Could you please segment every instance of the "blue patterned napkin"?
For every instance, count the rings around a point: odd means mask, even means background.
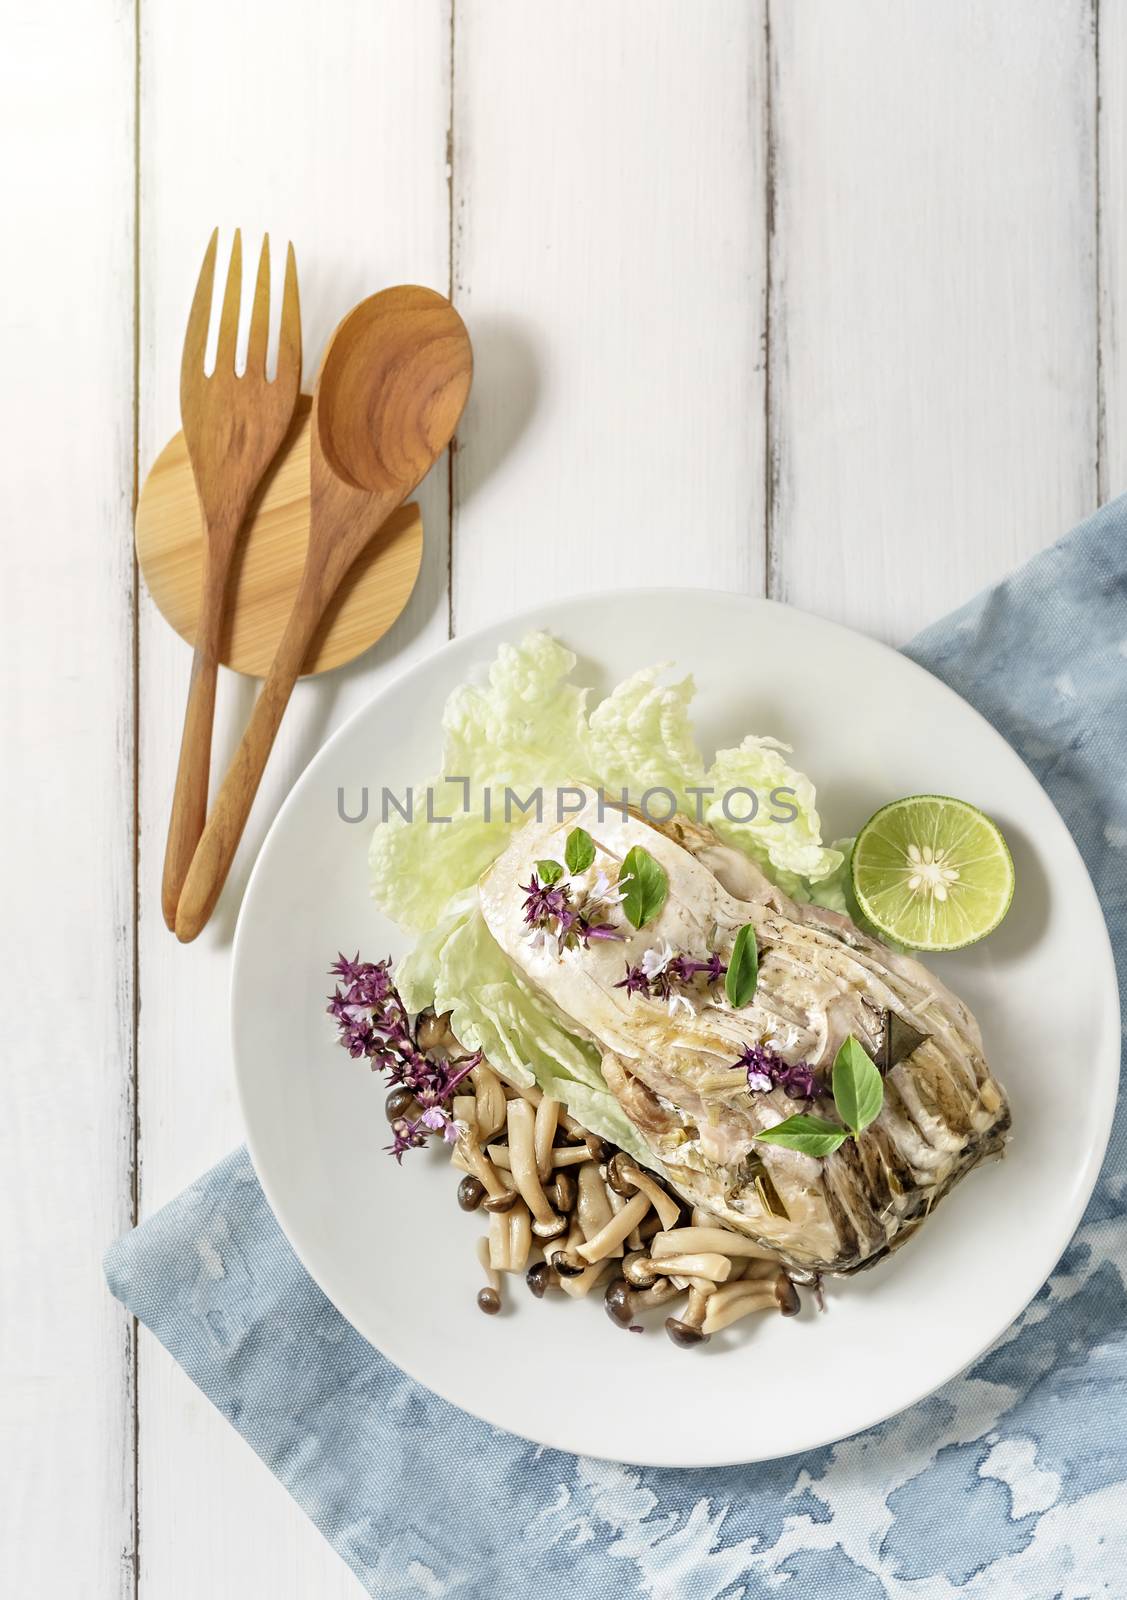
[[[1123,1219],[1127,1150],[1121,1106],[1101,1177],[1080,1229],[1048,1282],[1011,1330],[965,1374],[900,1417],[836,1445],[773,1463],[711,1470],[641,1470],[542,1450],[472,1419],[406,1377],[352,1330],[298,1264],[264,1198],[245,1151],[238,1151],[109,1252],[105,1266],[112,1291],[147,1325],[278,1476],[373,1596],[420,1594],[459,1600],[528,1600],[529,1595],[655,1600],[902,1599],[1043,1600],[1127,1594],[1127,1229]],[[1127,958],[1127,497],[1110,505],[1018,573],[917,639],[908,652],[984,712],[1039,776],[1073,832],[1095,882],[1114,941],[1122,990]]]

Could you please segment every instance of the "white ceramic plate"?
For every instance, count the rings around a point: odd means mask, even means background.
[[[640,1464],[695,1466],[759,1460],[815,1447],[871,1425],[915,1402],[961,1370],[1009,1325],[1045,1280],[1079,1220],[1103,1155],[1116,1094],[1119,1048],[1118,996],[1105,924],[1080,856],[1051,802],[1009,746],[955,694],[899,654],[849,631],[773,603],[714,593],[646,591],[561,603],[453,643],[381,693],[326,744],[295,786],[265,841],[241,910],[233,966],[233,1044],[251,1154],[267,1195],[302,1262],[345,1316],[397,1365],[450,1401],[494,1424],[550,1446]],[[657,1325],[643,1337],[618,1332],[594,1302],[536,1301],[514,1280],[507,1314],[489,1319],[476,1310],[478,1218],[458,1211],[454,1175],[436,1151],[395,1163],[387,1154],[382,1081],[340,1051],[324,1009],[335,952],[402,955],[408,943],[367,898],[366,850],[372,825],[339,820],[338,788],[354,808],[365,784],[375,807],[382,784],[398,792],[437,769],[442,705],[449,691],[530,626],[548,628],[579,654],[579,677],[602,691],[638,667],[670,658],[697,677],[696,726],[705,754],[752,731],[784,737],[817,787],[826,839],[855,830],[885,800],[914,792],[947,792],[969,798],[1000,822],[1013,849],[1018,885],[1009,918],[985,944],[934,964],[979,1016],[990,1061],[1012,1096],[1013,1134],[1008,1156],[969,1175],[908,1247],[872,1271],[829,1288],[827,1315],[754,1319],[692,1352],[675,1348]],[[1049,995],[1068,995],[1068,1035],[1063,1047]]]

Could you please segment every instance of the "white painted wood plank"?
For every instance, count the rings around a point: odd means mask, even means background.
[[[177,424],[180,347],[192,289],[210,227],[241,225],[247,245],[267,226],[275,243],[294,238],[301,280],[307,388],[330,327],[361,296],[395,281],[421,281],[445,290],[449,282],[446,152],[450,26],[446,3],[340,0],[331,7],[205,0],[186,8],[172,0],[144,0],[142,8],[142,263],[141,456],[144,469]],[[446,637],[448,484],[442,467],[421,493],[427,541],[423,575],[408,612],[384,643],[349,669],[298,688],[228,887],[210,927],[194,946],[180,948],[160,921],[159,880],[190,654],[143,598],[141,619],[140,1098],[144,1212],[150,1213],[241,1139],[226,1032],[230,937],[249,866],[282,796],[329,731],[387,676]],[[357,1585],[305,1518],[152,1340],[143,1337],[140,1374],[142,1595],[155,1599],[354,1595]],[[224,683],[215,761],[224,766],[250,706],[252,685],[234,680]]]
[[[704,9],[671,0],[550,4],[511,0],[458,0],[456,25],[454,151],[456,294],[476,344],[475,395],[460,434],[455,476],[454,622],[461,632],[548,596],[628,585],[697,585],[763,592],[764,431],[762,349],[765,271],[764,37],[762,4],[717,0]]]
[[[1100,238],[1101,435],[1100,440],[1100,500],[1106,500],[1127,490],[1127,245],[1127,3],[1123,0],[1098,0]]]
[[[133,10],[109,0],[48,0],[6,15],[0,66],[0,208],[6,224],[0,321],[8,380],[2,401],[4,538],[0,541],[0,628],[6,651],[0,698],[0,747],[6,752],[0,811],[5,942],[0,977],[4,1039],[0,1163],[3,1281],[0,1291],[0,1594],[121,1600],[133,1594],[132,1328],[101,1278],[100,1255],[131,1218],[133,970],[133,781],[131,496],[133,475]]]
[[[813,0],[771,9],[775,197],[772,260],[771,403],[775,485],[771,508],[774,594],[894,641],[901,641],[1055,538],[1094,507],[1096,493],[1095,56],[1089,0],[1057,0],[1045,5],[889,0],[860,5]]]

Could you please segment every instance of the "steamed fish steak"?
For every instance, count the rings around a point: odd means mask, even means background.
[[[686,817],[656,826],[585,791],[584,808],[561,823],[531,822],[520,831],[479,883],[485,923],[514,965],[600,1050],[606,1082],[661,1169],[685,1199],[739,1229],[798,1269],[844,1273],[866,1266],[901,1243],[961,1176],[1003,1147],[1010,1119],[1005,1094],[987,1069],[978,1025],[967,1007],[917,960],[892,951],[836,912],[791,901],[743,854]],[[850,1033],[868,1051],[884,1075],[884,1105],[872,1125],[824,1159],[757,1141],[756,1134],[800,1111],[834,1116],[828,1080],[835,1053]],[[562,948],[558,937],[525,923],[525,889],[542,860],[564,861],[567,837],[576,826],[596,842],[595,862],[567,885],[575,900],[603,897],[614,935]],[[754,926],[760,972],[752,1001],[736,1010],[719,982],[688,987],[665,998],[622,986],[625,970],[646,962],[653,968],[674,952],[700,962],[717,953],[726,963],[741,926]],[[639,845],[659,863],[668,878],[667,898],[654,918],[635,930],[615,902],[614,886],[627,853]],[[756,1046],[789,1064],[813,1068],[815,1098],[794,1099],[781,1086],[752,1090],[740,1058]]]

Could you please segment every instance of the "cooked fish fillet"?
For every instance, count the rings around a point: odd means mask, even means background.
[[[479,883],[482,912],[495,939],[525,976],[601,1049],[606,1082],[671,1182],[685,1198],[769,1247],[794,1268],[841,1273],[855,1271],[896,1247],[965,1172],[1003,1147],[1010,1116],[1004,1092],[987,1070],[978,1024],[966,1006],[915,959],[895,953],[835,912],[791,901],[741,852],[724,845],[712,831],[680,817],[660,827],[600,804],[588,789],[584,809],[561,823],[527,824]],[[601,868],[614,884],[620,864],[633,845],[644,847],[666,870],[669,894],[657,918],[635,931],[617,909],[611,919],[625,937],[561,951],[555,938],[537,938],[524,923],[524,892],[539,859],[563,860],[566,837],[576,825],[585,828],[599,847],[594,866],[571,886],[576,899],[591,888]],[[734,1064],[746,1046],[764,1046],[789,1063],[807,1062],[827,1085],[834,1055],[849,1033],[865,1046],[884,1071],[884,1105],[871,1127],[823,1160],[756,1141],[756,1133],[801,1110],[833,1115],[832,1101],[795,1101],[778,1088],[753,1093]],[[716,950],[726,959],[740,927],[753,923],[760,953],[758,985],[751,1004],[734,1010],[719,984],[672,1003],[617,987],[627,966],[666,946],[700,960]]]

